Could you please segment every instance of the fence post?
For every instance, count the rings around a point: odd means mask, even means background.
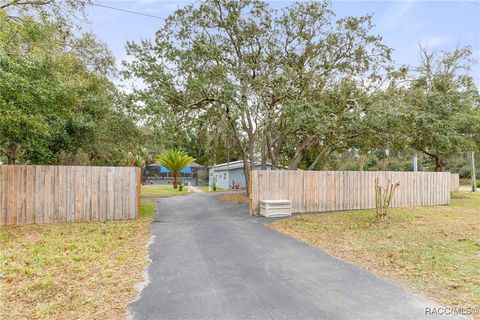
[[[137,176],[137,188],[136,186],[137,192],[137,206],[136,211],[137,209],[136,215],[136,219],[140,218],[140,214],[141,198],[141,181],[142,183],[141,176],[141,168],[139,167],[136,168]]]
[[[476,184],[476,176],[475,159],[475,153],[473,150],[471,153],[471,157],[472,175],[471,173],[472,179],[471,178],[472,184],[472,192],[475,192],[477,187]]]
[[[252,177],[253,179],[253,170],[249,170],[249,184],[248,188],[249,206],[249,215],[251,215],[252,216],[255,212],[253,211],[255,211],[253,207],[253,192],[252,188],[253,184]]]

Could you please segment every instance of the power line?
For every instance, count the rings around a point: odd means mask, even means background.
[[[91,5],[108,9],[115,10],[128,13],[144,16],[159,19],[166,20],[166,18],[158,16],[140,12],[129,10],[121,8],[114,7],[96,3],[93,3],[92,1]]]

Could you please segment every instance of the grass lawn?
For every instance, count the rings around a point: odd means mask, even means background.
[[[155,206],[153,202],[143,202],[141,208],[141,216],[139,220],[61,224],[15,226],[1,227],[0,234],[0,311],[0,319],[124,319],[126,311],[126,304],[135,298],[137,291],[134,286],[138,282],[143,281],[142,274],[147,262],[146,256],[147,250],[146,245],[149,238],[149,228]]]
[[[213,190],[211,191],[209,191],[209,186],[196,186],[196,188],[203,190],[205,192],[214,192]],[[225,189],[217,187],[215,192],[219,192],[225,191]]]
[[[323,249],[335,256],[362,266],[382,276],[396,281],[405,287],[444,304],[457,307],[480,307],[480,194],[465,193],[454,193],[451,206],[404,208],[389,209],[389,221],[376,223],[373,210],[368,210],[312,215],[303,215],[284,220],[275,221],[269,225],[274,229],[287,234],[297,239]]]
[[[188,189],[185,185],[182,191],[180,191],[177,189],[173,189],[173,185],[142,185],[141,191],[141,195],[145,197],[166,197],[180,195],[188,193]]]

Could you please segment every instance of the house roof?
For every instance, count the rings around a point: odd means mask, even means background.
[[[239,160],[237,161],[229,162],[215,165],[209,168],[213,168],[215,170],[229,170],[234,169],[243,168],[243,160]]]
[[[243,160],[237,160],[239,161],[235,161],[219,164],[209,167],[210,169],[219,170],[230,170],[242,168],[244,167]],[[258,166],[262,165],[259,163],[254,164],[257,166]],[[270,162],[265,165],[270,166],[271,166]]]
[[[194,168],[203,168],[203,166],[195,162],[191,162],[189,165],[189,167]]]
[[[154,163],[152,163],[145,166],[147,167],[159,167],[162,165],[160,163],[156,162]]]

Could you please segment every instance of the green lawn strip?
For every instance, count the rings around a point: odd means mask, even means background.
[[[173,189],[173,186],[169,185],[143,185],[141,189],[141,195],[145,197],[167,197],[187,194],[189,189],[185,186],[184,186],[182,191],[179,191],[179,189]]]
[[[140,216],[142,219],[145,218],[149,218],[153,217],[155,211],[155,207],[156,207],[155,203],[147,200],[146,201],[142,201],[140,209]]]
[[[198,186],[195,188],[198,188],[206,192],[214,192],[212,188],[212,191],[209,191],[209,186]],[[217,187],[215,192],[219,192],[226,191],[226,189],[221,188]]]
[[[147,263],[146,256],[146,246],[149,236],[149,228],[154,210],[155,204],[151,202],[141,204],[141,217],[137,220],[39,225],[9,226],[0,229],[0,295],[0,318],[5,319],[106,319],[123,318],[126,311],[126,304],[138,294],[133,285],[142,280],[142,273]]]
[[[479,306],[480,296],[480,224],[480,194],[464,192],[453,194],[451,206],[404,208],[389,209],[390,218],[385,222],[375,222],[373,210],[331,213],[318,215],[304,215],[271,223],[271,227],[310,244],[324,249],[341,258],[363,266],[383,276],[393,279],[414,290],[440,302],[453,306],[461,306],[468,307]]]

